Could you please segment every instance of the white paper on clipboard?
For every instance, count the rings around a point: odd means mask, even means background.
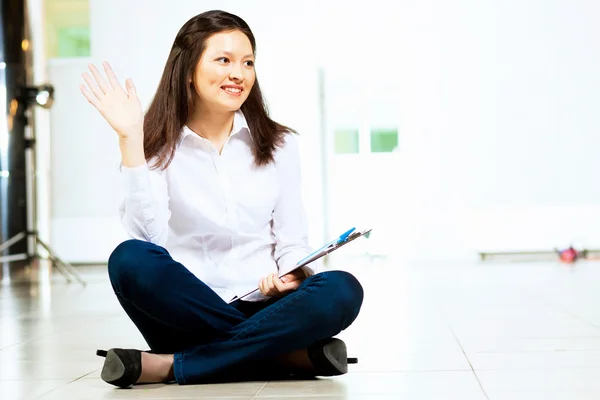
[[[370,233],[372,229],[369,228],[362,231],[355,231],[344,240],[340,241],[335,241],[328,243],[315,251],[303,259],[299,261],[295,267],[279,276],[280,278],[287,274],[291,273],[297,269],[309,264],[340,248],[358,238]],[[229,304],[237,300],[240,300],[260,289],[257,288],[238,297],[238,295],[228,302]]]

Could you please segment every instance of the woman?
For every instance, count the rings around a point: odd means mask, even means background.
[[[341,340],[331,338],[355,321],[363,301],[362,287],[352,275],[341,271],[319,272],[314,263],[296,271],[293,266],[312,251],[307,245],[305,215],[301,200],[299,150],[292,130],[269,119],[254,70],[255,42],[252,32],[241,18],[222,11],[209,11],[192,18],[178,31],[156,94],[145,116],[131,79],[123,90],[108,63],[103,63],[108,82],[92,64],[83,77],[88,86],[81,85],[82,93],[118,133],[126,191],[121,211],[123,225],[132,239],[120,244],[110,256],[108,266],[110,280],[119,301],[152,350],[114,349],[97,353],[106,357],[101,377],[107,382],[119,386],[176,380],[181,385],[249,375],[253,372],[283,371],[287,373],[329,376],[347,373],[346,346]],[[258,286],[259,290],[249,296],[235,299]]]

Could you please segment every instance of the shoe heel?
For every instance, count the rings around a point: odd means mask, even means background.
[[[347,364],[358,364],[358,358],[347,358]]]
[[[123,388],[127,388],[135,384],[141,375],[141,353],[139,350],[127,349],[111,349],[107,351],[98,350],[97,355],[105,358],[104,364],[101,373],[101,379],[110,384]]]
[[[106,358],[108,352],[105,350],[98,349],[96,352],[96,355],[102,357]]]
[[[310,359],[316,371],[315,370],[317,376],[332,376],[341,375],[348,372],[348,361],[346,345],[341,339],[331,338],[319,342],[308,348],[308,354]]]

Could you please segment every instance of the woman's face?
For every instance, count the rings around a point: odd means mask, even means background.
[[[247,98],[255,81],[254,56],[251,44],[247,36],[239,31],[229,31],[215,34],[208,39],[203,53],[195,69],[193,81],[200,105],[216,111],[237,111]]]

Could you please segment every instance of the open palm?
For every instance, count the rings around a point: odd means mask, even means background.
[[[83,94],[86,98],[100,113],[121,138],[130,138],[138,135],[143,137],[143,121],[144,117],[140,101],[135,88],[131,79],[126,80],[126,90],[119,84],[118,80],[109,64],[105,62],[103,66],[108,78],[108,83],[92,63],[89,67],[92,77],[86,71],[82,75],[88,87],[82,84],[80,88]]]

